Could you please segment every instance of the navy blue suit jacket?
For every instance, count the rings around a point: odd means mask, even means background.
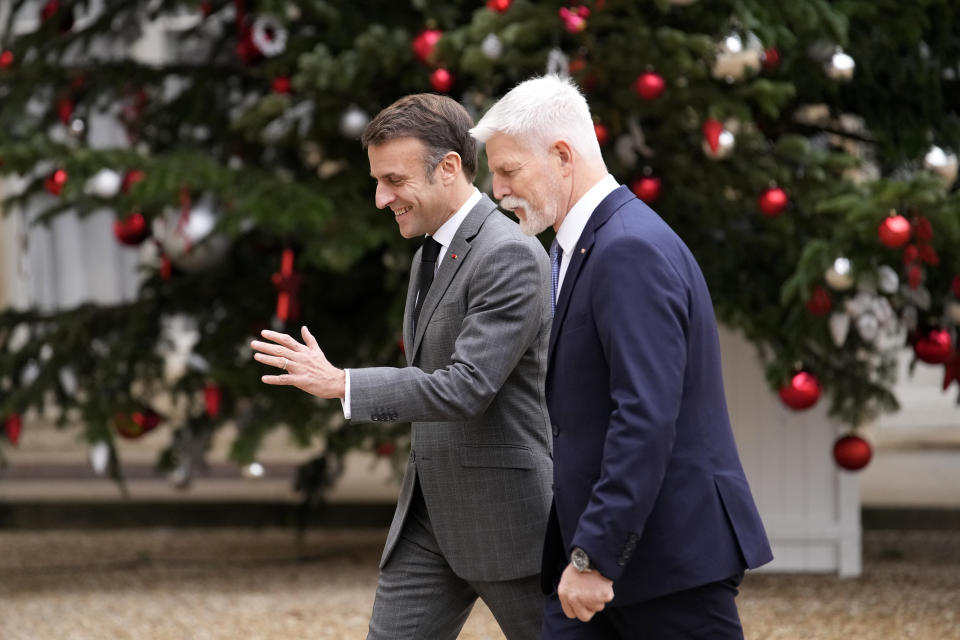
[[[702,272],[686,245],[653,210],[622,186],[609,194],[593,212],[572,254],[556,306],[550,343],[546,393],[554,435],[554,505],[544,550],[544,589],[554,586],[573,546],[584,548],[598,572],[614,581],[614,606],[632,603],[724,579],[772,560],[772,554],[736,450],[724,396],[718,335],[711,299]]]

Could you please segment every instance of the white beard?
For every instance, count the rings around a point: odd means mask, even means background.
[[[545,210],[535,209],[531,205],[527,200],[513,196],[507,196],[500,201],[500,206],[515,213],[515,209],[523,208],[526,215],[522,218],[518,217],[521,230],[524,234],[531,236],[535,236],[543,231],[553,224],[556,218],[556,214],[551,216]]]

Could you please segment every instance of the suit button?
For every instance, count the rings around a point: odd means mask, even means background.
[[[555,424],[552,425],[552,430],[554,437],[558,437],[560,432],[560,428]]]
[[[415,451],[411,450],[409,458],[410,462],[415,462],[416,460],[416,456]]]

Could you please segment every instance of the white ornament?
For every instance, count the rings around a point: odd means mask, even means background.
[[[871,343],[875,341],[879,333],[880,323],[876,316],[871,313],[865,313],[856,318],[856,325],[858,333],[865,342]]]
[[[846,313],[840,312],[833,312],[828,321],[829,330],[834,343],[838,347],[842,347],[846,340],[850,326],[850,318]]]
[[[481,51],[487,58],[492,60],[499,59],[503,51],[503,46],[501,41],[496,34],[490,33],[481,41]]]
[[[843,81],[848,81],[854,76],[855,64],[853,58],[841,50],[837,50],[824,65],[824,69],[827,75],[834,80]]]
[[[360,138],[370,119],[369,115],[365,111],[354,105],[350,105],[341,117],[339,126],[341,134],[348,138],[355,139]]]
[[[881,265],[877,270],[877,277],[879,290],[884,293],[888,294],[892,294],[896,293],[899,287],[899,277],[896,271],[891,267],[887,265]]]
[[[100,440],[94,443],[91,447],[88,453],[91,466],[97,475],[104,475],[107,471],[112,455],[112,450],[108,442]]]
[[[940,176],[945,182],[948,188],[957,180],[958,170],[958,160],[955,154],[947,152],[939,146],[933,146],[926,154],[924,158],[924,167]]]
[[[265,57],[273,57],[282,53],[285,49],[288,36],[287,31],[277,19],[268,15],[261,15],[255,19],[252,26],[251,34],[252,42]]]
[[[835,290],[840,291],[846,290],[853,286],[854,282],[852,267],[850,260],[844,257],[838,257],[825,273],[825,279],[828,285]]]
[[[192,203],[189,211],[185,213],[179,208],[169,207],[162,215],[153,220],[153,234],[158,240],[164,252],[175,266],[186,271],[200,271],[208,268],[219,262],[226,255],[230,245],[229,241],[224,235],[213,233],[219,216],[212,194],[207,193]]]
[[[243,477],[252,480],[259,480],[265,476],[265,469],[261,463],[255,461],[244,466],[241,471]]]
[[[187,371],[190,365],[194,345],[200,340],[200,333],[195,319],[183,314],[161,317],[161,326],[162,338],[158,343],[157,350],[164,362],[164,369],[163,374],[165,382],[172,384],[179,380]]]
[[[85,193],[106,199],[115,197],[119,193],[123,180],[122,176],[117,172],[111,169],[103,168],[91,177],[87,182],[85,186]]]
[[[945,312],[947,316],[953,324],[960,326],[960,302],[956,301],[951,301],[946,304]]]
[[[730,82],[743,79],[747,74],[757,72],[761,67],[764,51],[761,41],[752,33],[748,33],[746,43],[737,33],[732,33],[716,45],[716,54],[712,71],[713,78],[724,79]]]
[[[63,367],[59,373],[59,379],[61,387],[65,394],[69,397],[73,397],[78,388],[78,384],[77,377],[71,367]]]

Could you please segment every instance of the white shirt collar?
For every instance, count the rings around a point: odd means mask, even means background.
[[[617,180],[612,175],[607,174],[584,194],[574,205],[566,215],[556,235],[557,241],[563,251],[564,262],[575,247],[592,213],[601,202],[613,191],[619,187]]]
[[[442,245],[443,249],[438,260],[438,266],[442,258],[443,254],[450,245],[459,227],[468,214],[481,198],[481,194],[475,186],[471,195],[457,211],[457,212],[441,225],[433,235],[433,238]]]

